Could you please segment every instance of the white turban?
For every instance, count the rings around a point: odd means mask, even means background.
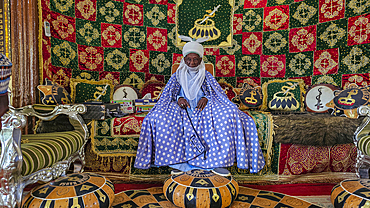
[[[201,64],[194,69],[188,67],[185,63],[184,58],[180,61],[180,65],[177,70],[176,77],[182,88],[186,96],[190,101],[195,99],[198,93],[205,78],[205,65],[202,59]],[[189,37],[183,36],[179,36],[182,40],[187,41],[191,41],[184,45],[183,50],[183,55],[184,57],[190,53],[196,53],[202,58],[204,51],[203,47],[200,43],[208,40],[208,37],[199,39],[194,41]]]
[[[199,55],[202,59],[204,53],[204,49],[202,45],[200,43],[204,42],[209,39],[207,38],[209,37],[204,38],[200,38],[196,40],[193,40],[192,38],[185,36],[180,35],[179,37],[184,41],[188,41],[183,47],[183,48],[182,52],[184,57],[189,54],[191,53],[195,53]]]

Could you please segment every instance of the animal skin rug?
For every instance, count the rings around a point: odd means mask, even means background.
[[[337,144],[344,144],[353,142],[354,133],[363,120],[363,116],[357,119],[352,119],[345,117],[336,117],[329,114],[322,114],[306,113],[304,114],[289,114],[273,115],[274,129],[275,133],[274,138],[274,142],[319,146],[331,146]]]

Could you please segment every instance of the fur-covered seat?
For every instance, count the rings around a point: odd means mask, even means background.
[[[79,164],[74,166],[74,172],[81,171],[84,164],[84,146],[87,141],[89,133],[86,125],[79,114],[86,112],[86,106],[81,105],[61,105],[55,106],[35,105],[31,105],[20,108],[9,107],[9,111],[2,117],[2,128],[0,136],[1,146],[0,168],[1,180],[0,192],[2,196],[0,198],[0,206],[13,207],[20,206],[24,187],[38,181],[50,181],[66,173],[72,163],[79,160]],[[23,135],[21,130],[25,125],[27,116],[34,116],[41,120],[56,120],[59,114],[64,114],[68,116],[71,126],[73,126],[73,130],[61,132],[53,132],[27,135]]]

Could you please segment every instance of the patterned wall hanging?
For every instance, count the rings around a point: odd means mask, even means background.
[[[183,42],[178,36],[183,35],[196,39],[208,36],[209,40],[201,44],[207,47],[219,47],[232,46],[233,35],[234,19],[236,22],[236,26],[238,22],[242,22],[242,15],[240,14],[234,17],[234,0],[219,0],[209,1],[187,0],[179,0],[176,5],[176,40],[177,46],[182,46],[187,42]],[[235,27],[239,34],[241,30],[239,25]]]
[[[240,1],[228,0],[205,1],[185,0],[72,0],[65,1],[52,0],[40,0],[40,60],[42,71],[41,81],[46,78],[64,87],[70,92],[70,78],[81,78],[95,81],[110,80],[116,85],[125,84],[140,89],[151,79],[166,83],[172,74],[170,69],[174,63],[179,63],[183,55],[177,39],[178,34],[192,36],[192,28],[196,29],[194,36],[206,34],[206,30],[198,30],[198,25],[213,24],[207,35],[221,35],[216,39],[206,42],[204,61],[213,65],[216,79],[220,82],[225,82],[235,88],[242,88],[244,83],[261,86],[268,81],[278,79],[303,79],[306,85],[329,84],[343,88],[355,82],[361,88],[370,84],[370,75],[368,71],[370,64],[370,6],[367,1],[351,0],[244,0]],[[50,35],[45,32],[44,23],[50,24]]]

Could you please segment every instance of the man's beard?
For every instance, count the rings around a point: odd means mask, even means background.
[[[195,72],[199,70],[199,66],[201,65],[199,65],[195,67],[191,67],[187,66],[187,67],[189,70],[190,71]]]

